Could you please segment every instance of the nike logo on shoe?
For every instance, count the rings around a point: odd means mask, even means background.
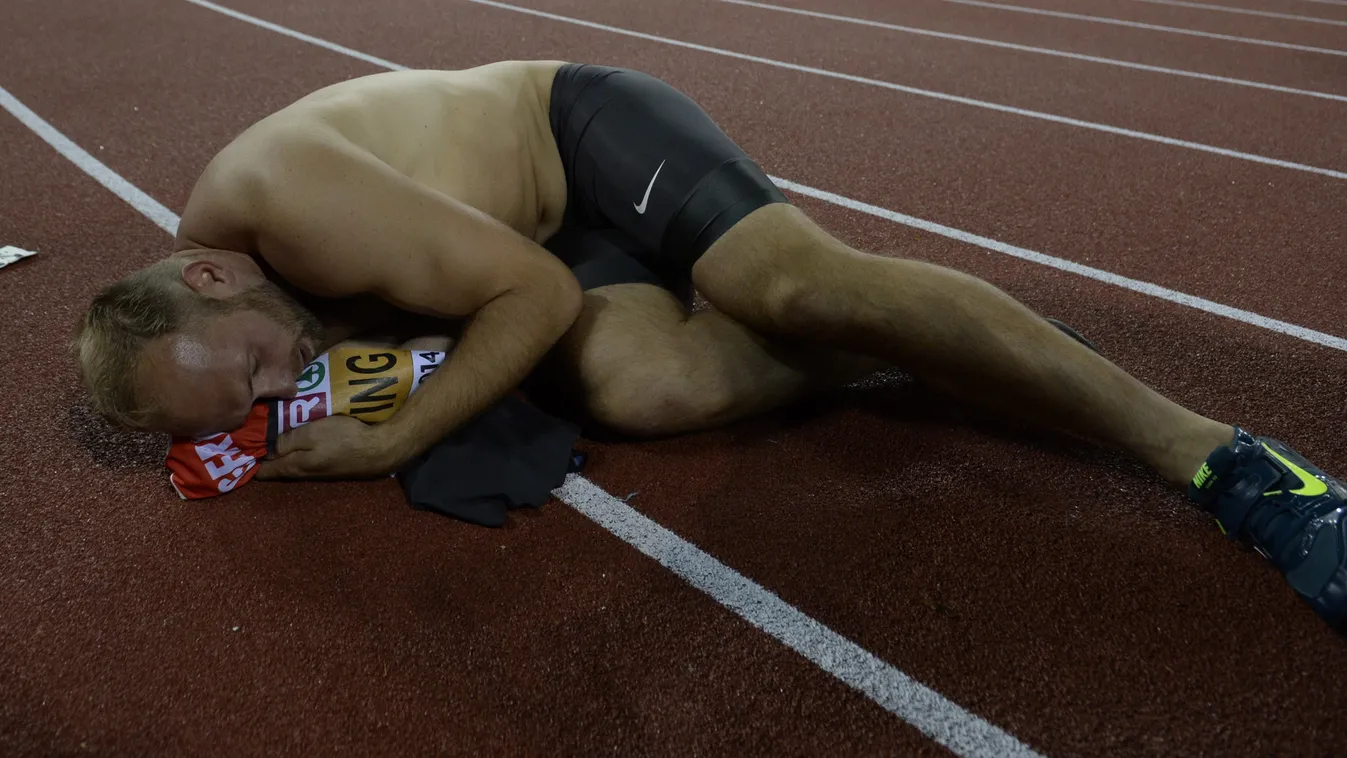
[[[654,184],[665,161],[661,162],[645,191],[645,194],[639,204],[633,204],[637,213],[642,215],[645,213],[649,197]]]
[[[1302,487],[1290,491],[1294,494],[1313,497],[1325,494],[1328,490],[1326,483],[1295,464],[1275,451],[1265,443],[1262,444],[1272,456],[1289,468],[1292,473],[1301,481]]]

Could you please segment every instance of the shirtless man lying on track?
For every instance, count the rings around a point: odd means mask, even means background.
[[[857,252],[800,212],[692,100],[657,79],[630,70],[539,61],[497,63],[463,71],[408,71],[368,76],[321,89],[250,127],[212,159],[189,198],[172,255],[111,285],[94,300],[75,339],[82,373],[96,409],[124,426],[193,436],[235,428],[259,398],[293,395],[298,371],[315,355],[360,330],[384,329],[399,312],[464,324],[450,357],[391,419],[375,425],[336,415],[287,433],[258,478],[344,478],[388,474],[535,374],[575,389],[574,403],[593,421],[628,435],[653,436],[703,429],[777,408],[813,390],[845,383],[892,365],[966,400],[1130,452],[1213,515],[1224,531],[1261,552],[1330,625],[1347,625],[1347,489],[1283,445],[1179,407],[1097,354],[1062,325],[1050,322],[982,280],[938,265]],[[691,312],[693,287],[713,308]]]

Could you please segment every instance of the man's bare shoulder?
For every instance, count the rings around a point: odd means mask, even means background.
[[[255,239],[263,219],[267,194],[303,175],[302,165],[323,157],[331,159],[356,149],[334,131],[319,123],[291,117],[282,111],[254,125],[238,136],[215,155],[203,170],[192,190],[178,229],[177,249],[207,248],[224,249],[247,253],[255,252]]]

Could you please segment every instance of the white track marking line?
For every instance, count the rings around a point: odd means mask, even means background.
[[[1202,73],[1082,54],[1053,49],[1036,47],[988,39],[905,26],[884,22],[745,0],[716,0],[719,2],[848,23],[917,35],[926,36],[1037,54],[1053,56],[1169,75],[1192,78],[1283,93],[1347,102],[1347,96]]]
[[[1208,32],[1182,28],[1136,22],[1112,18],[1018,6],[981,0],[941,0],[944,2],[1075,20],[1193,36],[1256,45],[1330,55],[1347,57],[1347,50],[1325,48]]]
[[[391,70],[406,70],[407,67],[291,29],[205,0],[186,0],[197,5],[250,24],[320,47]]]
[[[70,161],[171,235],[176,235],[178,217],[173,212],[114,172],[45,121],[2,87],[0,87],[0,105],[6,110]]]
[[[1216,302],[1161,286],[1059,258],[876,206],[778,177],[771,177],[772,181],[783,189],[899,224],[923,230],[993,251],[1137,292],[1334,349],[1347,351],[1347,339]],[[230,12],[231,17],[342,53],[346,48],[299,33],[237,12]],[[219,7],[205,0],[184,0],[205,7]]]
[[[572,474],[557,496],[613,534],[632,545],[755,626],[862,693],[952,751],[963,756],[1013,756],[1036,755],[1029,747],[950,701],[810,617],[771,592],[718,561],[583,478]]]
[[[1301,0],[1307,2],[1312,2],[1329,5],[1343,6],[1347,6],[1347,0]]]
[[[1261,10],[1196,2],[1189,2],[1185,0],[1131,0],[1138,2],[1239,14],[1339,26],[1347,26],[1347,21]]]
[[[886,81],[840,73],[834,71],[776,60],[659,36],[490,0],[461,0],[467,2],[577,25],[613,33],[762,64],[956,103],[1080,128],[1234,158],[1241,160],[1326,176],[1336,179],[1347,179],[1347,172],[1288,161],[1161,135],[1006,105],[898,84]],[[185,0],[200,4],[206,0]]]
[[[1016,738],[951,701],[816,620],[634,509],[583,477],[570,473],[562,487],[552,492],[560,500],[666,568],[732,612],[955,753],[966,758],[1032,757],[1040,755]],[[71,141],[0,86],[0,105],[75,165],[172,236],[176,234],[180,218]]]

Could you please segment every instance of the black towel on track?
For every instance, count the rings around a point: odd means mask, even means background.
[[[470,523],[491,527],[504,526],[508,510],[524,507],[537,508],[550,499],[552,490],[562,485],[568,472],[578,471],[585,458],[573,450],[581,429],[550,415],[514,395],[509,395],[455,431],[400,470],[396,476],[412,508],[437,512]]]

